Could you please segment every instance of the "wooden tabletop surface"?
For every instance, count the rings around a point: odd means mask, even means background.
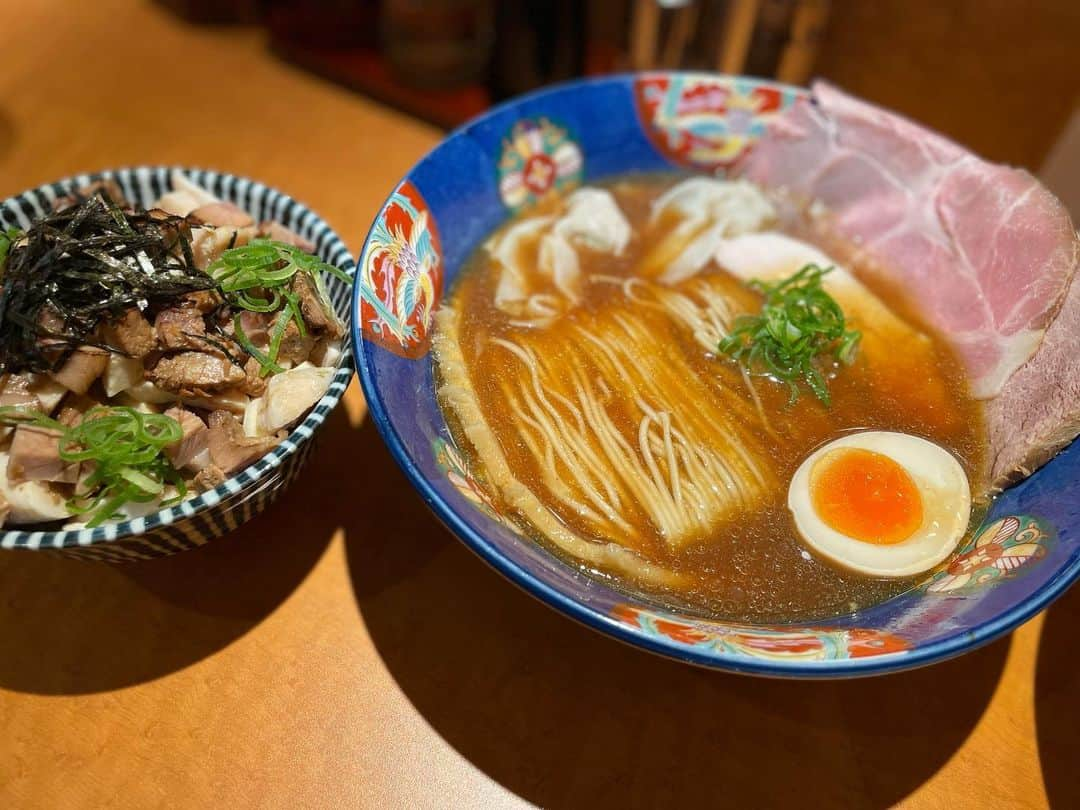
[[[1077,708],[1080,589],[1007,638],[959,659],[915,672],[861,681],[814,683],[769,681],[707,672],[653,657],[582,628],[532,599],[486,567],[427,513],[381,444],[355,386],[330,422],[303,478],[269,511],[226,539],[169,559],[114,568],[16,552],[0,555],[0,806],[5,808],[198,807],[577,807],[818,806],[1005,807],[1080,806]],[[0,83],[0,197],[72,172],[126,164],[175,162],[227,169],[282,188],[320,211],[355,251],[381,201],[399,177],[440,137],[438,132],[276,61],[255,31],[192,28],[145,2],[3,2]]]

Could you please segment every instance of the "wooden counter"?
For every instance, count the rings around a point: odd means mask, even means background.
[[[274,508],[231,537],[175,558],[117,568],[15,553],[0,554],[0,808],[499,807],[533,803],[551,807],[846,806],[979,807],[1072,805],[1080,803],[1077,708],[1080,590],[1008,638],[958,660],[912,673],[856,682],[792,683],[726,676],[661,660],[594,634],[539,604],[488,569],[426,512],[382,446],[355,387],[330,422],[305,476]],[[384,195],[440,133],[279,63],[254,31],[191,29],[146,2],[3,3],[3,67],[0,73],[0,196],[77,171],[144,162],[208,165],[259,178],[309,202],[357,249]]]

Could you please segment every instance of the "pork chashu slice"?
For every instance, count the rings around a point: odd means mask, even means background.
[[[859,248],[862,270],[873,280],[905,292],[926,323],[948,341],[965,366],[973,394],[983,400],[989,446],[988,479],[983,488],[997,490],[1035,470],[1080,434],[1080,289],[1074,279],[1080,255],[1080,240],[1065,208],[1038,180],[1023,170],[986,162],[960,146],[901,117],[851,97],[821,81],[812,87],[812,100],[800,100],[770,125],[770,130],[738,168],[739,174],[768,188],[782,190],[805,201],[820,201],[829,209],[828,228]]]

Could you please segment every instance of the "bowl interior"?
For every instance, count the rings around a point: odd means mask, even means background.
[[[29,190],[0,202],[0,227],[25,227],[51,209],[53,201],[100,179],[115,179],[128,200],[147,208],[172,187],[172,173],[177,170],[221,199],[234,203],[259,221],[276,220],[315,245],[318,257],[352,275],[355,266],[346,246],[326,222],[305,205],[276,190],[252,180],[217,171],[179,167],[155,166],[124,168],[74,176]],[[327,391],[307,416],[278,447],[213,490],[147,516],[103,525],[97,528],[56,531],[5,531],[0,534],[0,549],[64,549],[101,544],[176,524],[181,534],[205,538],[222,534],[227,529],[214,507],[253,509],[255,498],[267,488],[283,484],[278,474],[284,463],[306,443],[340,399],[352,375],[351,351],[345,350],[337,365],[336,373]],[[332,305],[348,326],[350,315],[350,285],[328,275],[325,280]]]
[[[493,229],[543,194],[619,173],[676,170],[721,173],[762,135],[770,119],[803,95],[804,90],[763,81],[714,75],[664,72],[590,80],[555,87],[505,104],[453,133],[417,165],[388,198],[372,228],[359,261],[353,298],[355,355],[373,419],[417,490],[443,521],[490,564],[536,595],[580,621],[632,643],[683,660],[730,670],[804,677],[868,674],[906,668],[954,655],[1008,631],[1046,605],[1080,574],[1080,446],[1076,443],[1031,478],[998,498],[980,530],[945,569],[932,573],[916,589],[863,612],[809,626],[732,624],[677,615],[590,578],[520,534],[474,480],[465,457],[454,445],[434,397],[430,343],[431,313],[457,276],[466,258]]]

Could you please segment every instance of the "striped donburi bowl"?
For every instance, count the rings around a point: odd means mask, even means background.
[[[71,557],[117,563],[166,556],[201,545],[232,530],[266,508],[299,473],[310,452],[314,434],[343,395],[352,374],[351,354],[346,348],[328,390],[307,416],[275,449],[216,488],[174,506],[143,517],[93,528],[53,531],[0,531],[0,550],[47,551]],[[259,220],[275,220],[315,244],[317,256],[352,275],[355,265],[344,243],[325,221],[307,207],[285,194],[253,180],[215,171],[164,166],[143,166],[73,176],[23,192],[0,203],[0,226],[24,228],[51,208],[53,200],[100,179],[114,178],[129,200],[147,207],[171,188],[172,171],[181,170],[190,180],[226,201],[233,202]],[[349,286],[334,277],[325,278],[333,306],[348,328],[350,296]]]

